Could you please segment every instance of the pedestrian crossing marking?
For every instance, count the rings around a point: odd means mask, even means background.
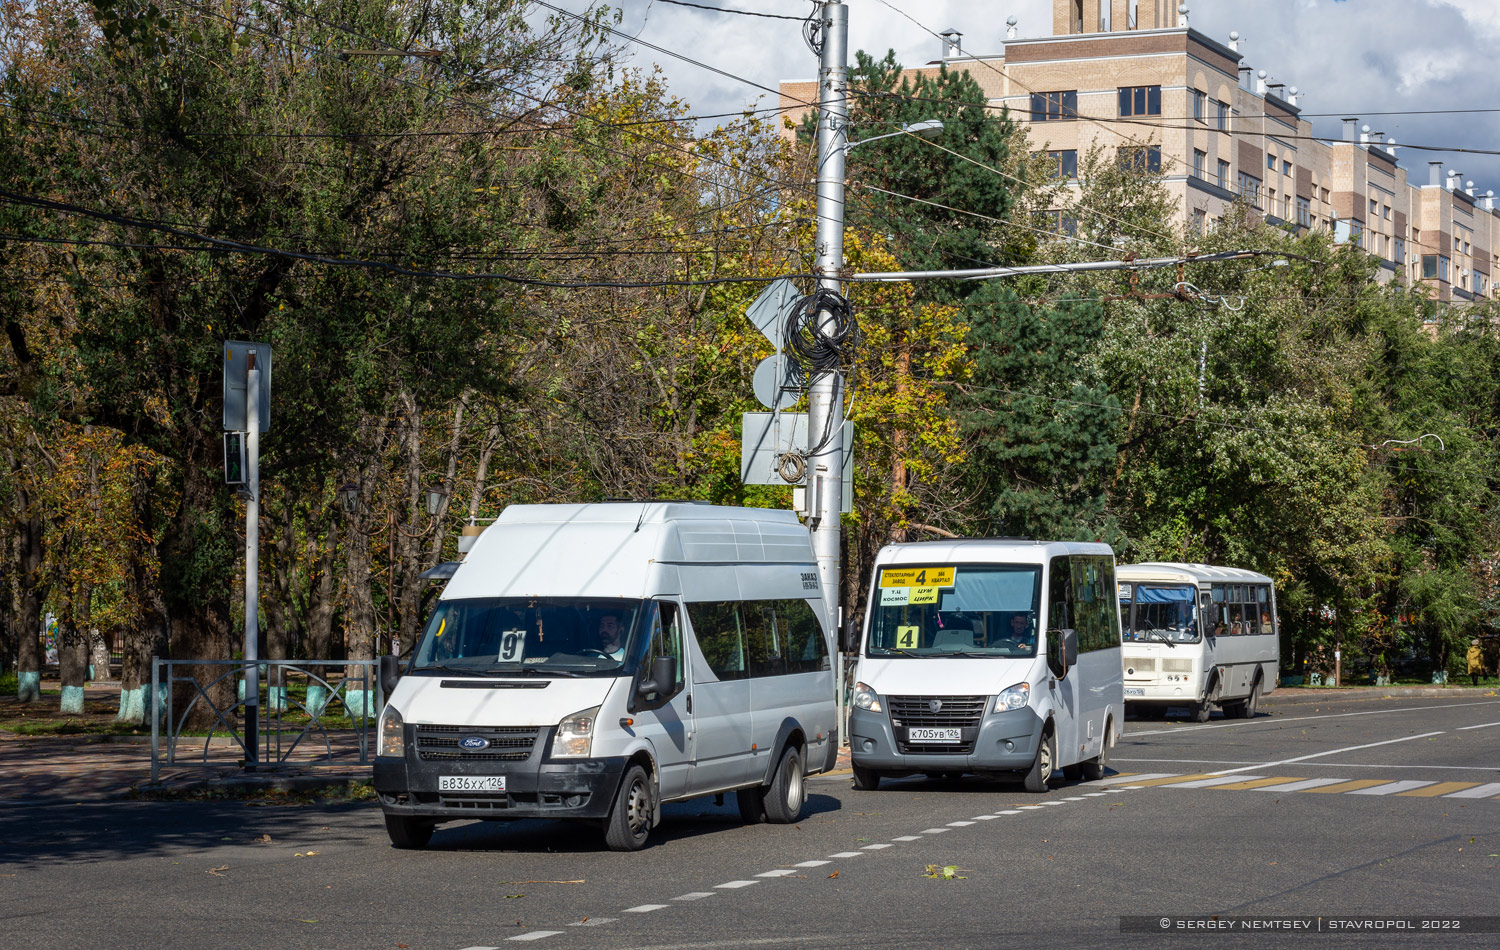
[[[1215,777],[1196,780],[1183,783],[1179,783],[1177,787],[1194,788],[1200,788],[1217,787],[1245,780],[1257,779],[1261,776],[1227,775],[1220,775]]]
[[[1294,781],[1288,784],[1265,786],[1255,789],[1259,791],[1281,793],[1293,792],[1333,785],[1342,784],[1345,780],[1334,778],[1322,778],[1320,779],[1309,779]]]
[[[1393,794],[1428,786],[1434,784],[1432,781],[1423,781],[1412,780],[1408,781],[1396,781],[1361,790],[1355,790],[1351,794],[1369,795],[1376,796]]]
[[[1423,788],[1413,789],[1396,793],[1399,797],[1435,797],[1474,787],[1480,783],[1464,782],[1439,782]]]
[[[1187,775],[1171,775],[1164,777],[1128,783],[1134,786],[1149,787],[1174,784],[1218,777],[1211,773],[1202,773]]]
[[[1390,780],[1380,779],[1366,779],[1360,780],[1347,781],[1315,788],[1310,788],[1303,790],[1310,794],[1334,794],[1348,792],[1371,787],[1388,784]]]
[[[1452,793],[1450,797],[1459,798],[1485,798],[1494,797],[1500,794],[1500,783],[1488,783],[1478,787],[1465,790],[1460,792]]]
[[[1232,784],[1218,785],[1212,787],[1221,790],[1246,790],[1301,781],[1301,778],[1289,777],[1276,777],[1272,778],[1261,778],[1250,781],[1243,781]]]

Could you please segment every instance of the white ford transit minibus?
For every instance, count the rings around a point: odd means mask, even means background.
[[[850,742],[855,788],[876,788],[884,775],[1021,772],[1028,791],[1043,792],[1055,770],[1092,781],[1104,776],[1108,752],[1118,736],[1123,717],[1120,626],[1112,550],[1105,544],[978,539],[897,544],[882,548],[876,559],[849,721]]]
[[[403,674],[389,657],[381,670],[390,699],[380,718],[374,782],[394,846],[423,848],[439,822],[460,819],[564,818],[600,822],[609,848],[630,851],[644,846],[665,802],[734,790],[746,821],[796,822],[804,804],[804,775],[832,768],[839,743],[826,609],[809,534],[792,512],[664,502],[511,506],[481,535],[446,587]]]

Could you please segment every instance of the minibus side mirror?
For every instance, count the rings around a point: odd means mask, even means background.
[[[1046,651],[1048,666],[1055,677],[1062,678],[1072,666],[1076,664],[1078,651],[1077,636],[1075,630],[1063,628],[1048,630]]]
[[[674,657],[663,656],[656,658],[652,661],[648,677],[640,682],[637,688],[637,695],[644,700],[653,694],[664,696],[670,692],[676,681],[676,661]]]
[[[387,698],[394,692],[400,677],[400,658],[393,655],[384,655],[379,658],[379,673],[381,686]]]
[[[840,651],[844,653],[855,653],[859,650],[862,628],[862,623],[856,618],[852,617],[846,620],[840,645]]]

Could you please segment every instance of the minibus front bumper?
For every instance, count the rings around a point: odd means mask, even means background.
[[[441,819],[509,820],[533,818],[600,819],[608,815],[628,760],[624,757],[549,759],[544,750],[550,749],[551,736],[543,730],[544,741],[538,741],[525,760],[494,760],[476,756],[423,759],[409,741],[404,756],[376,756],[374,767],[374,786],[383,810],[386,814]],[[443,789],[443,778],[481,779],[493,787],[502,778],[504,790],[493,788],[465,790]]]
[[[1032,766],[1045,723],[1031,707],[984,715],[978,725],[963,728],[961,741],[949,749],[928,743],[908,743],[905,727],[897,731],[886,712],[852,708],[849,721],[851,758],[854,766],[884,772],[962,771],[972,772],[1025,770]]]

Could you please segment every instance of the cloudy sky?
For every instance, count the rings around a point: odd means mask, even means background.
[[[1354,116],[1401,143],[1500,151],[1500,0],[1189,0],[1191,26],[1222,43],[1237,29],[1247,64],[1304,93],[1299,104],[1319,135],[1338,136],[1341,116]],[[780,79],[813,78],[817,66],[794,21],[710,12],[653,0],[612,0],[623,13],[621,31],[764,86],[775,88]],[[846,0],[850,9],[850,48],[881,54],[892,48],[905,65],[921,64],[938,57],[941,43],[902,15],[902,11],[936,33],[953,27],[964,33],[964,50],[975,55],[1002,51],[1007,17],[1016,16],[1020,38],[1051,35],[1051,0]],[[661,65],[674,91],[702,115],[775,102],[753,87],[631,43],[635,66]],[[1477,193],[1500,188],[1500,156],[1400,149],[1397,156],[1414,184],[1426,183],[1428,161],[1441,160],[1474,181]],[[693,0],[701,5],[796,16],[812,10],[811,0]],[[585,9],[585,0],[551,0],[574,12]]]

